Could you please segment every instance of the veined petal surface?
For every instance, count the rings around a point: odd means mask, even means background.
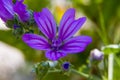
[[[56,23],[53,16],[50,11],[46,8],[43,8],[41,12],[35,12],[34,14],[34,18],[39,28],[46,37],[51,40],[55,38],[56,34]]]
[[[0,0],[0,18],[4,21],[10,20],[13,19],[14,13],[13,9],[13,5],[12,0]]]
[[[26,35],[25,33],[22,37],[22,40],[29,46],[32,48],[36,49],[37,50],[49,50],[50,48],[50,46],[47,40],[43,37],[39,35],[28,33]]]
[[[58,33],[59,40],[60,39],[63,41],[65,39],[64,34],[67,33],[68,28],[71,27],[72,22],[74,21],[75,15],[75,9],[71,8],[67,10],[64,14],[60,22]]]
[[[79,30],[86,20],[86,17],[82,17],[82,18],[77,19],[79,20],[75,20],[70,24],[72,25],[67,26],[67,28],[64,33],[60,33],[63,34],[61,38],[64,40],[66,40],[70,38]]]
[[[92,42],[92,38],[88,36],[76,36],[78,37],[74,37],[70,39],[65,42],[61,49],[65,52],[68,53],[74,53],[83,52],[81,51],[85,50],[86,47],[88,47],[86,46]]]

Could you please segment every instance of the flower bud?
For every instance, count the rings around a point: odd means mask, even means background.
[[[70,67],[70,63],[68,62],[64,62],[62,65],[63,70],[67,71],[67,69],[68,71]]]
[[[48,62],[50,67],[54,67],[57,66],[58,62],[56,61],[46,61]]]
[[[21,27],[15,24],[14,25],[13,27],[15,31],[18,27],[19,28]]]
[[[93,60],[102,60],[103,58],[103,52],[102,52],[97,49],[95,49],[91,51],[90,54],[90,59]]]

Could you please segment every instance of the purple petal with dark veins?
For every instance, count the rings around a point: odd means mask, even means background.
[[[71,8],[67,10],[63,16],[60,23],[58,32],[59,38],[60,39],[63,41],[65,38],[64,39],[64,34],[67,33],[68,28],[70,27],[72,22],[74,21],[75,15],[75,10],[72,8]]]
[[[24,0],[17,0],[15,4],[14,5],[14,10],[18,15],[21,21],[25,22],[29,20],[30,16],[30,14],[28,10],[27,11],[27,6],[24,4],[23,3]]]
[[[50,48],[50,46],[47,40],[43,37],[35,34],[27,33],[28,34],[24,34],[22,37],[22,40],[29,46],[32,48],[36,49],[37,50],[49,50]]]
[[[53,39],[55,38],[56,32],[56,23],[53,16],[50,11],[46,8],[44,8],[43,7],[42,12],[35,12],[34,14],[34,18],[39,28],[42,32],[47,38],[52,40]]]
[[[56,23],[52,14],[47,8],[44,8],[42,9],[42,12],[46,16],[47,20],[46,20],[48,24],[51,24],[49,26],[50,31],[53,33],[52,35],[54,36],[56,35]],[[48,20],[48,21],[47,21]]]
[[[55,51],[51,50],[46,52],[46,57],[51,60],[53,61],[58,60],[61,58],[66,56],[66,53],[62,51]]]
[[[92,38],[88,36],[76,36],[78,37],[74,37],[66,41],[62,47],[61,46],[61,50],[65,51],[63,52],[72,53],[76,53],[81,52],[85,50],[86,46],[92,42]]]
[[[79,30],[86,20],[86,17],[81,17],[83,18],[79,18],[78,20],[73,21],[73,22],[69,27],[68,25],[67,29],[63,35],[62,39],[64,39],[65,40],[70,38],[71,37]]]
[[[0,18],[4,21],[10,20],[13,19],[14,13],[13,9],[13,5],[12,0],[0,0]]]

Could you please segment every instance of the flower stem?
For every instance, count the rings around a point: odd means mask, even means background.
[[[74,69],[71,69],[71,72],[79,75],[86,78],[89,78],[89,75],[85,74],[86,73],[79,72]]]
[[[103,59],[104,63],[104,75],[107,79],[108,73],[107,74],[108,71],[108,65],[107,67],[108,61],[108,57],[106,56],[104,56],[104,61]]]
[[[108,64],[108,80],[113,80],[113,62],[114,56],[112,52],[109,56],[108,61],[109,61]]]

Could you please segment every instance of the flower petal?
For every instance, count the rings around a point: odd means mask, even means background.
[[[88,36],[77,36],[79,37],[75,37],[71,39],[67,40],[61,48],[61,50],[62,50],[68,53],[74,53],[83,52],[81,51],[85,50],[86,46],[92,42],[92,38]]]
[[[71,8],[67,10],[63,16],[61,21],[60,24],[58,32],[59,38],[60,39],[63,41],[64,39],[64,35],[69,27],[70,27],[71,23],[74,21],[75,15],[75,10],[72,8]]]
[[[39,50],[49,50],[50,46],[46,39],[43,37],[35,34],[27,33],[28,34],[24,34],[22,37],[22,40],[29,46],[32,48]]]
[[[67,55],[66,54],[66,53],[62,51],[55,51],[51,50],[46,52],[46,57],[51,60],[54,61],[59,59]]]
[[[13,19],[14,13],[13,9],[13,5],[12,0],[0,0],[0,18],[5,21]]]
[[[25,22],[29,20],[30,16],[30,14],[28,10],[27,11],[27,6],[24,4],[23,3],[24,0],[17,0],[14,6],[14,10],[18,15],[21,21]]]
[[[55,38],[56,32],[56,24],[53,16],[50,11],[46,8],[44,8],[43,7],[42,12],[37,12],[39,13],[35,12],[34,14],[34,18],[39,28],[46,37],[51,40],[54,38]]]
[[[82,18],[77,19],[79,20],[74,20],[72,24],[69,26],[67,28],[62,37],[63,40],[69,39],[71,37],[79,30],[86,20],[86,17],[82,17]]]

